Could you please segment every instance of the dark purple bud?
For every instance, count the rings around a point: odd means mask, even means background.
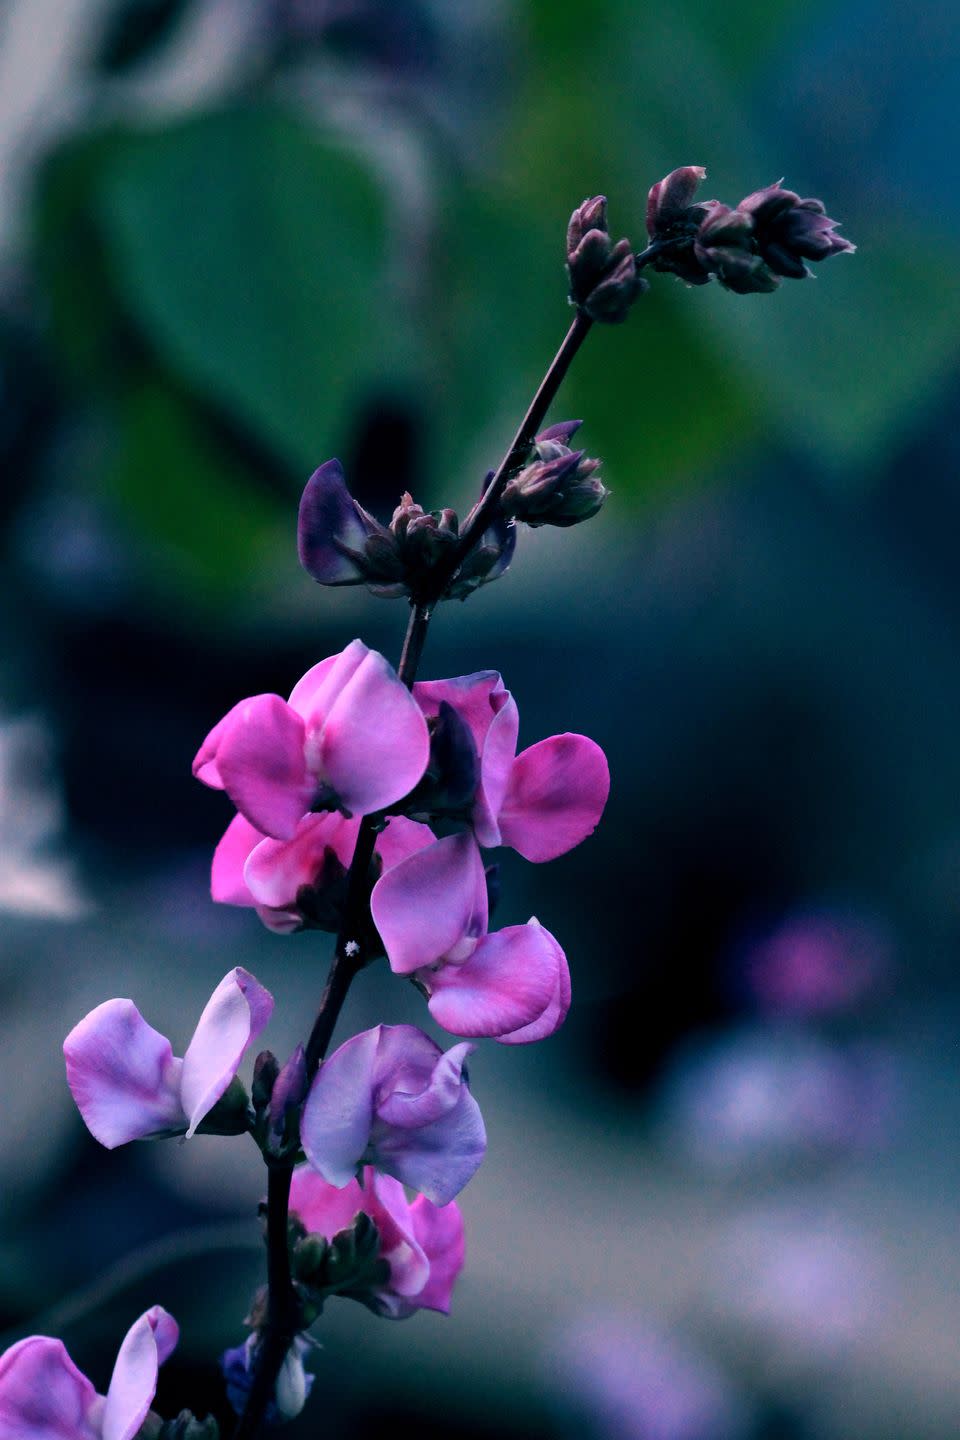
[[[268,1124],[266,1146],[271,1155],[280,1156],[286,1149],[297,1146],[298,1141],[298,1128],[296,1124],[296,1115],[306,1095],[308,1086],[304,1048],[299,1044],[289,1059],[280,1071],[274,1084],[267,1113]]]
[[[700,217],[689,213],[694,205],[695,194],[706,175],[706,168],[699,166],[684,166],[676,169],[652,186],[648,193],[646,216],[647,231],[651,242],[674,239],[678,227],[684,228],[693,222],[694,228]]]
[[[314,1377],[303,1369],[303,1356],[308,1347],[307,1342],[298,1335],[292,1342],[280,1370],[272,1397],[266,1408],[264,1417],[270,1425],[294,1418],[300,1413],[312,1387]],[[243,1412],[256,1374],[260,1337],[255,1331],[242,1346],[227,1350],[220,1359],[225,1381],[228,1401],[239,1416]]]
[[[468,817],[475,797],[478,779],[478,758],[471,731],[459,714],[448,702],[442,701],[436,717],[431,717],[427,722],[430,735],[430,757],[422,780],[403,804],[405,814],[419,820]]]
[[[547,524],[565,528],[590,518],[599,511],[609,493],[598,477],[599,460],[588,458],[583,451],[571,451],[561,442],[541,439],[536,444],[532,462],[509,481],[504,492],[502,504],[504,512],[534,528]]]
[[[190,1411],[184,1410],[174,1419],[163,1424],[157,1433],[157,1440],[219,1440],[220,1431],[217,1422],[213,1416],[208,1416],[201,1422]],[[142,1433],[147,1434],[146,1424]]]
[[[547,441],[556,441],[563,445],[569,445],[569,441],[583,423],[580,419],[571,421],[559,422],[549,427],[536,436],[535,444],[540,444]]]
[[[624,238],[614,245],[607,230],[605,197],[598,196],[587,200],[573,212],[567,231],[567,265],[570,278],[570,297],[572,302],[593,320],[608,323],[618,323],[625,319],[631,305],[647,287],[638,271],[630,242]]]
[[[477,544],[466,558],[445,591],[445,598],[464,600],[479,587],[500,578],[511,564],[516,544],[516,525],[503,514],[501,508],[495,515]],[[481,487],[481,500],[486,492],[495,474],[489,470]],[[469,514],[465,526],[470,520]]]
[[[743,211],[714,202],[695,239],[693,248],[694,256],[705,272],[716,276],[721,286],[737,293],[769,293],[777,288],[779,281],[771,272],[755,247],[753,219]]]
[[[826,215],[823,203],[816,199],[802,199],[796,194],[776,184],[752,193],[741,201],[737,209],[751,218],[757,250],[771,271],[787,278],[803,279],[811,274],[806,261],[818,262],[836,254],[853,252],[857,247],[835,232],[838,223]]]
[[[251,1099],[255,1110],[258,1114],[267,1108],[275,1082],[280,1071],[279,1063],[275,1055],[270,1050],[265,1050],[256,1057],[254,1064],[253,1079],[251,1089]]]

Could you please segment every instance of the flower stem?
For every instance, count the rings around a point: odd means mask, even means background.
[[[268,1293],[267,1316],[256,1357],[255,1377],[233,1440],[256,1440],[289,1347],[295,1337],[299,1305],[291,1280],[288,1241],[288,1214],[293,1162],[270,1165],[267,1207],[267,1251]],[[349,873],[346,905],[328,979],[305,1051],[308,1080],[312,1078],[324,1058],[351,983],[365,962],[364,941],[369,915],[369,874],[378,832],[369,817],[363,817]],[[469,517],[449,563],[438,577],[440,595],[494,518],[505,484],[524,461],[543,419],[593,322],[579,310],[483,497]],[[411,610],[397,675],[409,689],[414,685],[433,610],[433,604],[420,600]]]

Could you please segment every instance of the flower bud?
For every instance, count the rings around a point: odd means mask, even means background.
[[[609,493],[596,474],[601,461],[586,457],[585,451],[573,451],[560,441],[540,436],[535,444],[534,459],[506,484],[502,503],[504,512],[534,528],[548,524],[566,528],[590,518],[599,511]]]
[[[303,1356],[309,1348],[309,1342],[298,1335],[290,1346],[278,1376],[272,1399],[266,1408],[265,1418],[269,1424],[295,1418],[301,1411],[313,1385],[314,1377],[306,1372],[303,1365]],[[225,1380],[228,1400],[237,1414],[242,1414],[253,1383],[260,1341],[259,1335],[255,1330],[243,1345],[227,1350],[220,1359]]]
[[[442,700],[437,715],[428,717],[427,723],[430,734],[430,758],[423,779],[405,803],[405,813],[411,818],[426,821],[430,819],[468,817],[476,792],[478,780],[478,759],[472,735],[468,726],[452,705]]]
[[[445,598],[464,600],[478,588],[499,578],[510,565],[516,545],[516,525],[498,509],[488,527],[465,559],[444,592]],[[490,471],[486,476],[481,491],[481,501],[495,473]],[[468,524],[473,512],[471,511],[464,525]]]
[[[711,274],[694,252],[694,244],[701,225],[718,201],[695,202],[694,197],[707,172],[700,166],[682,166],[651,186],[647,199],[646,222],[650,242],[660,248],[651,263],[654,269],[675,274],[688,284],[702,285],[708,283]]]
[[[751,218],[756,247],[767,266],[776,275],[797,279],[806,278],[812,273],[805,261],[818,262],[836,254],[854,252],[857,246],[835,232],[838,223],[827,216],[822,202],[816,199],[802,199],[796,194],[776,184],[752,193],[739,203],[737,210]]]
[[[257,1055],[254,1063],[253,1078],[251,1088],[251,1098],[255,1112],[259,1114],[266,1109],[280,1068],[276,1057],[270,1050],[265,1050]]]
[[[291,1147],[295,1149],[299,1142],[297,1112],[305,1097],[307,1089],[307,1077],[304,1048],[299,1044],[277,1076],[271,1095],[267,1112],[267,1125],[266,1148],[269,1153],[278,1157]]]
[[[358,504],[348,492],[339,460],[330,460],[317,469],[308,482],[301,499],[298,522],[298,551],[301,564],[318,583],[334,586],[365,584],[375,594],[384,598],[394,598],[405,593],[402,564],[395,541],[388,530]]]
[[[567,266],[570,279],[570,300],[593,320],[608,323],[619,323],[625,319],[631,306],[647,286],[638,272],[632,246],[626,238],[613,244],[607,229],[605,196],[596,196],[585,201],[572,213],[567,232]]]
[[[723,287],[739,294],[772,292],[779,286],[779,280],[770,271],[754,245],[754,228],[751,216],[738,209],[733,210],[718,202],[713,202],[709,214],[701,225],[694,243],[694,255],[706,272],[715,275]]]

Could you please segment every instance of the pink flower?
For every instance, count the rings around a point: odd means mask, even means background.
[[[294,1171],[290,1200],[291,1210],[299,1215],[307,1230],[330,1239],[339,1231],[348,1228],[359,1211],[368,1214],[376,1224],[381,1239],[381,1257],[389,1264],[389,1279],[368,1297],[374,1308],[387,1318],[404,1319],[422,1307],[448,1314],[453,1287],[464,1263],[465,1245],[463,1219],[455,1201],[439,1207],[422,1194],[410,1203],[399,1181],[366,1166],[362,1185],[354,1178],[343,1189],[330,1184],[307,1165]]]
[[[327,812],[303,817],[291,839],[284,841],[264,836],[242,814],[234,817],[214,852],[210,889],[215,902],[254,907],[263,923],[276,933],[291,933],[307,926],[337,932],[340,926],[346,874],[354,852],[361,820]],[[402,817],[392,817],[378,838],[375,852],[385,869],[433,842],[430,828]]]
[[[393,971],[413,977],[427,991],[429,1008],[435,1020],[451,1033],[474,1037],[493,1037],[508,1043],[524,1043],[549,1036],[562,1024],[570,1005],[570,978],[566,958],[556,939],[535,920],[489,934],[486,879],[480,853],[471,833],[444,838],[404,859],[382,876],[372,891],[371,909]]]
[[[308,1160],[331,1186],[349,1187],[361,1166],[368,1164],[424,1193],[436,1205],[445,1206],[467,1183],[481,1163],[487,1142],[481,1112],[467,1085],[463,1065],[473,1046],[459,1043],[444,1054],[432,1039],[415,1027],[380,1025],[350,1039],[322,1064],[313,1081],[301,1119],[301,1141]]]
[[[130,999],[112,999],[95,1008],[72,1029],[64,1043],[68,1084],[86,1125],[99,1142],[110,1149],[135,1139],[183,1133],[190,1137],[231,1084],[245,1052],[266,1026],[273,1008],[273,997],[245,970],[237,966],[224,977],[206,1005],[183,1059],[173,1057],[171,1042],[148,1025]]]
[[[210,732],[194,760],[194,775],[209,786],[226,791],[242,816],[260,831],[281,841],[293,838],[302,817],[315,809],[341,809],[354,816],[382,810],[407,794],[421,778],[429,755],[428,731],[421,712],[386,660],[356,639],[342,652],[317,664],[296,684],[287,703],[277,695],[264,694],[239,702]]]
[[[156,1392],[158,1369],[175,1348],[179,1333],[175,1320],[157,1305],[143,1314],[128,1331],[119,1351],[106,1397],[98,1395],[90,1381],[77,1369],[61,1341],[45,1336],[30,1336],[11,1347],[0,1358],[0,1440],[133,1440],[143,1425]]]
[[[550,737],[516,755],[519,721],[516,703],[496,672],[488,671],[451,679],[416,683],[412,693],[428,719],[437,716],[444,701],[450,705],[469,729],[479,760],[479,778],[472,813],[473,828],[480,846],[509,845],[529,860],[543,863],[567,852],[591,834],[601,817],[609,791],[609,770],[602,749],[587,737],[568,733]]]

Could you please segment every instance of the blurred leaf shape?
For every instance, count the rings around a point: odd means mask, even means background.
[[[167,131],[133,137],[105,166],[97,191],[97,208],[124,302],[163,360],[191,384],[232,409],[296,466],[309,469],[319,454],[333,450],[356,390],[382,373],[396,321],[384,294],[384,219],[382,199],[362,160],[333,145],[319,142],[303,126],[276,110],[230,110],[189,120]]]

